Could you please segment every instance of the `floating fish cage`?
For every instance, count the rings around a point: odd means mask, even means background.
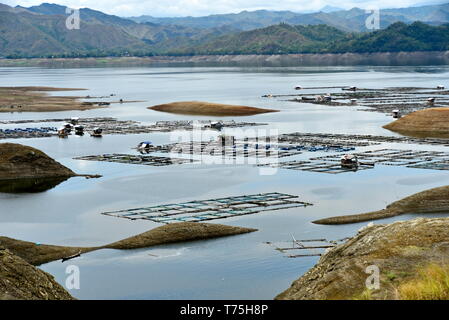
[[[449,146],[449,142],[447,139],[433,138],[417,138],[407,137],[385,136],[351,134],[312,133],[304,133],[294,132],[296,133],[283,134],[278,137],[278,143],[299,144],[311,145],[351,147],[361,147],[375,145],[382,143],[395,143],[418,144],[438,145]]]
[[[264,167],[268,167],[285,169],[305,171],[321,173],[337,174],[341,173],[361,171],[360,170],[372,169],[374,167],[371,165],[359,164],[358,166],[352,167],[347,167],[343,166],[338,162],[331,163],[322,161],[291,161],[287,162],[281,162],[277,163],[261,164],[257,166]]]
[[[352,167],[342,165],[341,159],[344,154],[337,154],[311,158],[305,161],[292,161],[257,165],[260,166],[267,166],[277,168],[315,172],[336,174],[348,172],[354,172],[374,168],[376,164],[391,166],[404,166],[410,168],[415,168],[437,170],[449,170],[449,153],[434,151],[400,150],[395,149],[381,149],[377,150],[350,154],[358,158],[358,163]]]
[[[333,93],[331,98],[332,102],[325,98],[327,93],[325,92],[318,93],[318,98],[311,98],[310,94],[272,95],[274,97],[293,97],[290,101],[301,103],[306,103],[321,104],[331,106],[355,106],[354,100],[357,99],[357,105],[368,107],[360,110],[367,111],[391,114],[393,110],[400,109],[402,115],[431,107],[449,107],[449,90],[445,90],[443,84],[433,88],[395,87],[379,89],[360,88],[352,87],[342,87],[343,92]],[[326,87],[314,88],[315,89],[329,89]],[[437,95],[437,100],[434,99]]]
[[[115,154],[105,154],[101,155],[95,155],[79,157],[73,158],[76,160],[101,161],[129,164],[133,164],[153,166],[165,166],[177,164],[182,164],[195,162],[195,160],[189,159],[177,158],[165,157],[141,155]]]
[[[282,148],[268,143],[258,144],[244,143],[238,142],[234,144],[224,144],[215,141],[213,142],[194,142],[178,143],[162,147],[163,151],[161,152],[169,152],[175,154],[184,154],[204,156],[223,156],[232,158],[243,157],[256,157],[254,158],[265,157],[279,158],[301,154],[303,150],[302,148]]]
[[[39,128],[26,128],[4,129],[0,129],[0,139],[12,139],[27,138],[31,138],[48,137],[55,136],[58,128],[50,127],[41,127]]]
[[[325,251],[335,247],[339,244],[346,242],[349,238],[345,238],[337,240],[317,239],[305,239],[297,240],[293,238],[291,242],[285,242],[276,244],[272,242],[266,242],[266,244],[273,246],[276,250],[281,252],[285,254],[289,258],[296,258],[316,256],[322,256]]]
[[[0,121],[0,124],[16,124],[54,122],[62,122],[69,130],[68,126],[79,125],[83,127],[85,131],[92,131],[97,128],[101,128],[104,134],[116,134],[120,135],[131,134],[141,134],[157,132],[171,132],[177,130],[185,130],[190,131],[198,127],[200,129],[211,129],[232,128],[267,125],[265,123],[243,122],[236,122],[232,120],[228,121],[222,121],[218,122],[209,120],[195,121],[185,120],[187,121],[160,121],[150,125],[143,125],[137,121],[125,120],[119,120],[109,117],[101,117],[99,118],[80,118],[58,119],[30,120],[12,120]],[[17,132],[9,132],[7,138],[27,138],[28,136],[21,133],[19,128]],[[48,135],[35,133],[31,138],[42,137],[48,137]],[[4,137],[0,133],[0,139]]]
[[[449,160],[449,153],[434,151],[399,150],[397,149],[381,149],[379,150],[369,151],[351,154],[358,158],[361,163],[367,161],[371,164],[379,164],[393,166],[411,166],[425,163],[427,164],[431,164],[437,161]],[[340,155],[332,155],[330,156],[326,156],[314,158],[311,158],[312,161],[316,160],[320,161],[324,160],[337,161]]]
[[[169,204],[122,210],[101,213],[105,215],[135,220],[142,219],[165,224],[179,222],[197,222],[234,217],[245,215],[254,214],[267,211],[271,211],[308,206],[313,204],[305,202],[298,201],[298,196],[275,192],[271,193],[267,193],[229,197],[212,199],[200,201],[192,201],[174,204]]]

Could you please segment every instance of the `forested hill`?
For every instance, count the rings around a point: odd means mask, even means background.
[[[69,30],[66,26],[66,7],[53,4],[44,4],[30,8],[8,6],[0,4],[0,58],[69,57],[140,56],[163,55],[206,55],[229,54],[277,54],[300,53],[333,53],[352,52],[356,53],[375,52],[420,51],[442,51],[449,50],[449,24],[432,25],[421,22],[410,23],[396,22],[383,29],[372,32],[354,32],[326,24],[317,24],[312,20],[310,24],[304,25],[304,19],[295,23],[282,23],[247,31],[241,31],[238,26],[233,24],[212,28],[159,24],[149,22],[141,23],[86,8],[80,10],[81,25],[79,30]],[[445,9],[447,5],[422,11],[426,19],[448,21]],[[409,18],[418,14],[412,7],[407,13]],[[257,14],[264,16],[263,11]]]
[[[302,53],[338,53],[351,52],[355,53],[413,51],[442,51],[449,50],[449,24],[438,26],[431,26],[418,21],[409,25],[404,23],[398,22],[385,29],[372,32],[360,33],[346,33],[327,25],[293,26],[286,24],[281,24],[260,29],[222,36],[197,46],[180,48],[171,52],[173,54],[277,54]]]

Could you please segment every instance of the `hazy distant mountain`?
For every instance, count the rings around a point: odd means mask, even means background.
[[[242,30],[249,30],[264,27],[286,21],[297,16],[299,14],[288,11],[278,11],[258,10],[253,12],[245,11],[235,14],[218,14],[201,17],[188,17],[160,18],[149,16],[132,17],[128,18],[138,22],[148,22],[166,25],[177,25],[198,28],[210,28],[227,26],[231,26],[235,29]]]
[[[350,10],[344,10],[334,7],[326,6],[320,12],[310,13],[296,13],[289,11],[273,11],[261,10],[250,12],[246,11],[236,14],[223,14],[198,17],[160,18],[149,16],[132,17],[128,18],[138,22],[149,22],[166,25],[173,25],[173,24],[198,28],[207,28],[227,26],[231,26],[236,29],[243,30],[251,30],[281,23],[308,25],[309,24],[326,24],[347,31],[366,31],[365,22],[369,14],[365,10],[358,8],[354,8]],[[437,25],[449,22],[449,4],[444,4],[440,5],[433,5],[396,9],[385,9],[381,10],[381,27],[385,28],[396,22],[400,22],[411,23],[415,21],[422,21],[431,24]]]
[[[197,46],[178,49],[177,54],[276,54],[299,53],[336,53],[353,52],[357,53],[376,52],[421,51],[444,51],[449,50],[449,24],[438,26],[431,26],[420,22],[416,22],[409,25],[401,22],[397,22],[384,29],[373,32],[361,33],[346,33],[338,29],[325,25],[295,26],[284,24],[223,36]]]
[[[337,7],[327,5],[318,11],[321,11],[319,12],[329,13],[339,11],[343,11],[344,9]]]

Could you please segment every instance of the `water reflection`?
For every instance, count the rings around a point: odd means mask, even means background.
[[[0,180],[0,193],[37,193],[46,191],[51,189],[57,186],[68,179],[67,177],[61,177],[57,178],[48,178],[28,179],[6,180]]]

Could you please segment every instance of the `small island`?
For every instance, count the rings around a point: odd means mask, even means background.
[[[151,247],[152,246],[174,243],[209,239],[228,236],[248,233],[257,231],[257,229],[229,226],[220,224],[185,222],[180,222],[157,227],[146,232],[106,245],[95,247],[73,247],[38,244],[31,242],[14,239],[6,237],[0,237],[0,245],[9,250],[14,254],[20,257],[32,265],[39,265],[53,261],[66,258],[101,249],[111,249],[126,250]]]
[[[257,108],[253,107],[235,105],[231,105],[197,101],[188,101],[186,102],[176,102],[149,107],[149,109],[157,111],[179,114],[192,115],[215,116],[247,116],[266,113],[277,112],[279,110]]]
[[[360,222],[388,218],[404,214],[413,214],[449,212],[449,186],[440,187],[431,189],[421,192],[412,195],[392,203],[382,210],[359,214],[332,217],[313,221],[316,224],[324,224],[331,225],[355,223]]]
[[[47,92],[76,91],[86,90],[87,89],[75,88],[61,88],[49,87],[27,86],[25,87],[0,87],[0,112],[51,112],[56,111],[85,110],[100,108],[103,108],[108,104],[103,102],[84,102],[79,99],[86,98],[86,96],[51,96]]]

